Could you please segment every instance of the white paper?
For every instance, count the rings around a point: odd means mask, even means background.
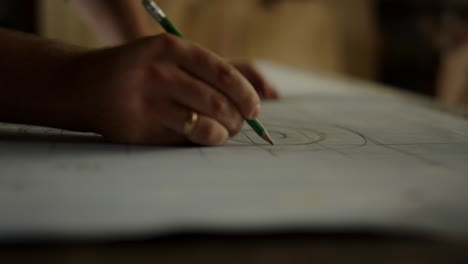
[[[381,94],[378,90],[362,89],[358,85],[306,74],[292,69],[270,64],[262,64],[262,69],[282,90],[284,97],[280,102],[264,102],[261,120],[276,142],[276,146],[269,146],[256,136],[249,127],[245,127],[241,134],[224,147],[172,147],[134,146],[105,143],[98,136],[45,128],[0,124],[0,239],[17,238],[84,238],[158,235],[187,230],[220,231],[275,231],[301,228],[315,230],[351,230],[357,228],[384,230],[408,230],[439,235],[468,235],[468,121],[424,107],[398,97]]]

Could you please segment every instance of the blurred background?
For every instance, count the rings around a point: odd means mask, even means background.
[[[161,6],[187,37],[201,43],[224,56],[268,60],[328,74],[336,74],[375,81],[413,92],[434,97],[443,102],[455,105],[468,105],[468,0],[235,0],[158,0]],[[0,26],[21,30],[72,43],[92,47],[100,46],[98,39],[80,19],[65,1],[49,0],[1,0],[0,5]],[[155,25],[155,32],[161,32],[160,28]]]

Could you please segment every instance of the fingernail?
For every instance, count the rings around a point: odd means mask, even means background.
[[[255,109],[251,115],[250,114],[250,119],[255,119],[259,116],[261,108],[261,106],[259,103],[255,108]]]

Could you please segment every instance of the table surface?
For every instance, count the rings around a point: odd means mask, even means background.
[[[0,246],[0,256],[7,263],[30,263],[30,261],[52,263],[152,263],[156,262],[173,263],[184,263],[189,262],[204,263],[341,263],[345,261],[349,262],[410,263],[462,263],[468,256],[468,240],[446,238],[393,236],[361,234],[308,234],[260,235],[253,234],[237,235],[176,235],[141,241],[122,241],[101,243],[95,242],[4,244]],[[371,89],[380,89],[382,93],[392,93],[439,110],[468,118],[468,111],[446,106],[426,98],[402,92],[389,90],[380,86],[376,86]],[[347,80],[351,82],[360,82],[355,80]]]

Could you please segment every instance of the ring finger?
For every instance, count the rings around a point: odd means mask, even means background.
[[[159,104],[157,111],[161,113],[166,113],[163,115],[159,115],[158,121],[179,135],[184,136],[193,143],[204,145],[222,145],[228,140],[229,136],[227,129],[216,120],[205,115],[195,111],[197,118],[193,118],[194,115],[192,110],[173,101],[163,104]]]
[[[181,69],[176,68],[171,70],[171,78],[168,78],[164,84],[171,88],[165,90],[172,99],[188,108],[193,109],[203,115],[207,116],[216,120],[224,126],[229,132],[229,136],[234,136],[241,130],[243,123],[243,118],[237,107],[234,106],[233,102],[220,92],[201,80],[197,79],[190,74]]]

